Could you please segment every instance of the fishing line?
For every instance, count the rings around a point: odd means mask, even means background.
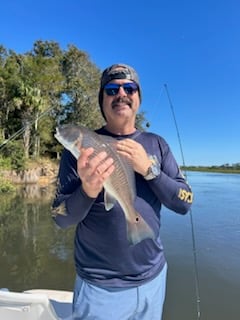
[[[197,319],[200,319],[201,315],[201,309],[200,305],[201,301],[200,299],[199,278],[198,267],[197,258],[197,254],[195,236],[195,232],[193,218],[191,207],[189,211],[190,217],[191,230],[192,242],[192,246],[194,265],[195,285],[196,302],[197,314]],[[181,139],[175,114],[173,105],[170,96],[168,89],[167,84],[164,84],[164,85],[167,95],[174,122],[176,130],[182,158],[183,166],[186,167],[185,162],[184,156]],[[184,173],[187,179],[187,175],[185,171]]]
[[[21,129],[16,132],[1,144],[0,145],[0,149],[3,149],[10,141],[14,140],[19,136],[24,133],[24,131],[28,128],[25,126],[21,128]],[[39,120],[44,116],[54,109],[56,107],[54,106],[49,108],[43,112],[37,117],[29,123],[30,128],[35,122]]]

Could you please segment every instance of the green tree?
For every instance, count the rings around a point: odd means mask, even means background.
[[[98,104],[98,95],[100,76],[100,70],[95,64],[91,62],[87,53],[80,50],[75,45],[69,45],[66,50],[62,50],[57,42],[51,41],[42,41],[38,40],[33,45],[32,50],[23,54],[19,54],[0,45],[0,142],[5,141],[3,154],[10,154],[7,149],[9,145],[8,141],[16,140],[18,146],[23,145],[24,153],[25,157],[36,157],[40,155],[58,154],[60,150],[60,146],[54,138],[55,127],[60,124],[66,122],[70,122],[79,123],[93,129],[101,126],[104,122]],[[144,130],[145,121],[145,117],[144,113],[139,113],[136,120],[137,127]],[[21,161],[18,158],[18,165]]]
[[[21,82],[18,89],[17,96],[13,98],[13,103],[16,108],[21,110],[20,115],[21,113],[21,119],[22,127],[24,128],[23,137],[24,153],[27,160],[29,157],[30,139],[32,123],[34,120],[35,124],[35,131],[37,128],[36,123],[36,119],[38,115],[42,110],[44,105],[43,99],[41,97],[41,93],[39,89],[35,87],[31,87]]]
[[[39,156],[46,148],[46,144],[49,144],[49,136],[52,132],[55,125],[56,116],[61,107],[61,97],[65,80],[62,71],[61,63],[62,59],[62,52],[59,46],[56,42],[42,41],[36,41],[33,46],[33,50],[26,55],[24,78],[25,82],[30,80],[41,92],[42,104],[35,115],[34,130],[33,156]],[[38,120],[42,121],[40,126]],[[44,131],[42,130],[44,126]]]
[[[99,126],[104,122],[99,111],[98,102],[98,95],[100,72],[98,68],[90,61],[88,56],[85,52],[78,50],[75,46],[71,45],[65,53],[63,59],[62,65],[66,83],[64,95],[65,105],[65,119],[69,122],[74,121],[91,128],[95,128]]]
[[[150,127],[150,123],[147,120],[145,116],[145,112],[144,111],[137,113],[135,124],[138,129],[144,131],[145,131],[147,127],[148,128]]]
[[[11,115],[14,110],[14,104],[11,102],[16,95],[16,91],[19,84],[20,80],[19,74],[20,72],[17,54],[13,51],[8,52],[1,46],[0,71],[0,103],[1,109],[0,113],[1,117],[0,119],[1,133],[3,140],[8,139],[12,134],[18,130],[18,124],[19,122],[17,118],[12,118]]]

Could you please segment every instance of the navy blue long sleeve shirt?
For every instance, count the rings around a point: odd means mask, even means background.
[[[65,228],[76,223],[75,242],[75,247],[74,251],[76,271],[79,276],[93,284],[105,287],[132,287],[147,282],[159,274],[165,263],[165,258],[159,232],[161,223],[161,205],[165,206],[171,210],[181,214],[187,213],[192,203],[192,191],[182,174],[166,141],[161,137],[152,133],[137,131],[131,135],[117,136],[102,128],[95,131],[100,134],[111,136],[117,139],[131,138],[143,145],[148,154],[157,156],[162,169],[159,176],[152,180],[147,181],[139,174],[135,172],[137,196],[134,203],[135,208],[142,216],[156,234],[156,239],[146,239],[133,246],[127,242],[125,217],[120,206],[117,202],[110,211],[106,211],[104,205],[103,190],[96,199],[86,195],[81,186],[81,181],[77,173],[77,161],[69,151],[63,150],[59,170],[57,191],[53,206],[54,220],[60,227]],[[65,214],[57,214],[63,209]]]

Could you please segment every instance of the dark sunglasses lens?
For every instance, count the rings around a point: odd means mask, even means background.
[[[122,86],[126,94],[132,95],[132,94],[138,90],[138,85],[135,83],[126,83],[122,85],[118,84],[107,84],[104,88],[105,91],[107,95],[112,96],[117,95],[119,91],[119,88]]]
[[[118,91],[119,91],[120,85],[114,84],[108,84],[110,85],[106,85],[104,88],[107,95],[112,96],[117,95]]]
[[[133,83],[125,83],[127,84],[123,84],[123,87],[126,94],[130,94],[131,95],[138,90],[138,88],[137,84]]]

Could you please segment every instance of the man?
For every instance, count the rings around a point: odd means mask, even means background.
[[[106,69],[102,74],[99,93],[99,103],[106,125],[95,131],[100,134],[113,137],[117,140],[117,152],[122,156],[128,158],[135,172],[137,196],[134,204],[135,208],[142,216],[154,232],[154,239],[145,239],[135,245],[131,245],[127,242],[125,219],[121,208],[117,203],[109,212],[105,211],[103,193],[103,183],[115,170],[113,160],[105,151],[93,156],[93,148],[82,149],[80,157],[76,161],[69,151],[64,150],[62,155],[59,172],[59,187],[53,206],[53,212],[57,213],[60,207],[64,206],[67,215],[56,214],[54,219],[59,226],[66,227],[72,224],[76,224],[75,245],[75,262],[77,274],[74,293],[73,310],[74,319],[119,320],[161,320],[165,294],[167,266],[159,233],[160,225],[160,210],[162,204],[175,212],[183,214],[187,213],[192,202],[192,195],[191,190],[180,171],[168,145],[162,137],[152,133],[139,131],[135,126],[136,117],[141,101],[141,90],[137,72],[131,67],[124,64],[116,64]]]

